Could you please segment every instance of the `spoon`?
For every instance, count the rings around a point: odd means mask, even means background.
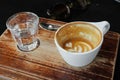
[[[42,23],[40,23],[40,26],[43,28],[48,29],[46,30],[56,31],[60,26],[52,24]]]

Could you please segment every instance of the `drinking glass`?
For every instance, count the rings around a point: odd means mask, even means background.
[[[17,44],[17,47],[22,51],[31,51],[35,49],[39,46],[39,42],[40,44],[38,37],[37,39],[38,30],[39,18],[35,13],[29,12],[20,12],[18,13],[17,13],[8,18],[7,22],[6,23],[7,28],[9,29],[12,35],[12,36]]]

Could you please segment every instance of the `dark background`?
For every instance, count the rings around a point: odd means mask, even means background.
[[[69,21],[87,21],[94,22],[106,20],[110,23],[111,27],[110,30],[115,32],[120,33],[120,3],[119,3],[114,0],[91,0],[91,4],[92,5],[88,6],[87,10],[81,12],[80,10],[74,10],[67,19],[61,21],[71,22]],[[46,13],[47,9],[51,7],[51,6],[56,3],[63,2],[64,4],[65,0],[3,0],[3,1],[1,0],[0,3],[0,36],[6,28],[6,21],[9,17],[15,13],[24,11],[28,11],[36,13],[39,17],[43,17],[48,18],[47,14]],[[117,57],[116,65],[115,70],[114,80],[120,80],[120,48],[119,46],[119,51]]]

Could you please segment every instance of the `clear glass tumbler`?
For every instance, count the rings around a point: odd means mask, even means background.
[[[35,49],[39,46],[40,43],[38,37],[37,39],[38,30],[39,18],[35,13],[29,12],[20,12],[18,13],[17,13],[8,18],[8,19],[6,23],[7,28],[9,29],[13,37],[17,44],[17,47],[22,51],[31,51]]]

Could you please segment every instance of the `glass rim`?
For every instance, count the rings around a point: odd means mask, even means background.
[[[8,18],[6,21],[6,27],[11,29],[10,25],[11,27],[10,23],[9,25],[10,20],[14,19],[18,14],[24,13],[31,14],[36,17],[36,20],[33,21],[38,21],[39,23],[39,19],[38,15],[32,12],[24,11],[26,12],[18,12],[14,14],[9,17]],[[29,22],[30,22],[30,21],[29,20]]]

